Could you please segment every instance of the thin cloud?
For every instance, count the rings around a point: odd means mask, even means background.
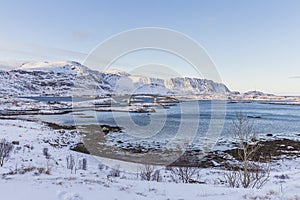
[[[291,79],[300,79],[300,76],[290,76],[292,77],[288,77]]]
[[[109,62],[102,60],[100,60],[96,57],[89,58],[87,63],[85,60],[90,54],[86,53],[64,49],[61,48],[49,47],[36,44],[22,42],[16,41],[0,40],[0,70],[10,70],[16,68],[25,62],[32,61],[49,61],[66,60],[70,60],[79,62],[95,70],[99,70],[103,64],[107,64]],[[132,64],[121,62],[115,62],[114,64],[118,66],[122,66],[128,68]],[[97,66],[99,67],[92,67]]]
[[[1,53],[0,57],[0,61],[6,60],[8,59],[13,60],[11,59],[32,60],[36,60],[40,61],[47,60],[67,60],[65,59],[72,60],[81,61],[85,59],[85,58],[88,54],[87,53],[79,52],[74,51],[65,49],[44,46],[36,44],[33,44],[15,41],[6,41],[0,40],[0,51]]]

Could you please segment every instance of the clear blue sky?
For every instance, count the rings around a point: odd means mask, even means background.
[[[254,89],[277,94],[288,93],[300,94],[300,0],[253,0],[249,1],[235,0],[180,1],[168,0],[108,0],[104,1],[64,0],[54,0],[48,1],[32,0],[22,1],[8,0],[0,2],[0,61],[29,60],[52,60],[59,59],[83,61],[86,55],[98,44],[110,36],[129,29],[144,27],[161,27],[173,29],[188,35],[194,39],[204,47],[216,64],[224,83],[232,90],[246,91]]]

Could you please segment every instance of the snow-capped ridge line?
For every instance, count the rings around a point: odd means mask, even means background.
[[[16,69],[5,72],[0,72],[0,91],[2,94],[13,95],[26,95],[57,96],[70,96],[74,90],[77,91],[78,95],[92,95],[115,94],[133,94],[140,93],[145,94],[180,95],[191,94],[189,95],[208,94],[218,94],[229,93],[230,91],[224,84],[215,82],[210,80],[194,78],[176,78],[164,79],[142,76],[131,75],[131,74],[117,70],[112,70],[101,72],[89,69],[88,67],[73,61],[58,61],[54,62],[32,62],[24,63]]]

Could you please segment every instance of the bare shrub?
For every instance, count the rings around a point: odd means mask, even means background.
[[[253,141],[257,141],[256,136],[253,132],[253,125],[246,116],[241,113],[237,113],[236,118],[233,122],[234,133],[238,141],[238,157],[241,161],[242,164],[240,168],[235,171],[232,170],[226,174],[225,173],[225,178],[228,183],[230,187],[239,187],[239,185],[245,188],[260,188],[266,183],[269,178],[270,168],[268,164],[262,165],[264,164],[254,163],[253,158],[259,147],[258,145],[253,143]]]
[[[85,158],[81,159],[78,161],[78,167],[75,169],[80,170],[80,169],[83,170],[87,170],[87,159]]]
[[[98,169],[101,171],[105,169],[106,166],[104,164],[100,163],[98,165]]]
[[[152,176],[154,171],[154,166],[146,164],[141,168],[140,176],[142,180],[151,181]]]
[[[67,165],[67,169],[71,169],[70,170],[72,174],[74,170],[76,174],[75,165],[75,160],[73,155],[71,154],[66,157]]]
[[[225,173],[224,177],[225,175],[225,180],[228,182],[229,186],[234,188],[235,187],[239,187],[239,172],[237,171],[231,170],[233,171],[230,171],[226,173]]]
[[[161,182],[162,180],[162,176],[160,174],[160,170],[156,170],[156,172],[155,170],[152,176],[152,181],[154,181]]]
[[[251,178],[250,178],[252,181],[252,188],[254,188],[254,187],[258,189],[262,188],[265,183],[269,180],[270,174],[270,166],[267,162],[267,164],[257,164],[253,163],[251,167]]]
[[[51,173],[52,167],[50,163],[50,160],[47,160],[46,167],[45,174],[50,175]]]
[[[49,169],[47,169],[43,167],[27,166],[23,166],[23,164],[20,168],[16,167],[18,166],[16,165],[15,169],[9,169],[11,170],[7,173],[3,174],[4,175],[14,175],[18,174],[23,175],[27,173],[34,172],[35,177],[36,176],[39,176],[41,174],[48,174],[49,176],[50,172]]]
[[[243,171],[240,175],[240,180],[241,184],[244,188],[248,188],[250,186],[251,182],[251,173],[249,170],[250,166],[249,162],[258,148],[258,146],[256,145],[250,145],[249,143],[251,142],[253,135],[253,124],[250,124],[248,118],[241,113],[236,113],[236,118],[233,122],[234,133],[238,140],[238,155],[241,160],[243,164],[242,165]]]
[[[120,177],[121,172],[120,171],[120,167],[118,164],[115,168],[111,169],[107,177]]]
[[[38,167],[37,169],[36,167],[36,172],[33,174],[37,176],[41,174],[46,173],[46,169],[42,167]]]
[[[84,158],[82,160],[82,168],[83,170],[87,170],[87,160],[88,159]]]
[[[237,170],[233,170],[233,169],[229,170],[224,176],[226,181],[230,187],[235,187],[237,188],[241,186],[245,188],[255,188],[259,189],[262,188],[265,183],[269,180],[270,174],[270,165],[267,163],[264,164],[260,163],[249,163],[248,167],[247,165],[248,170],[246,175],[243,169],[243,167]],[[247,181],[245,183],[244,179],[245,180]]]
[[[43,148],[43,155],[44,155],[46,159],[50,159],[51,157],[50,152],[49,154],[49,149],[47,148]]]
[[[198,170],[197,168],[185,166],[186,167],[173,167],[171,171],[174,176],[173,178],[176,182],[179,181],[183,182],[184,183],[188,183],[195,182],[194,178],[195,178],[196,175],[198,175]]]
[[[2,167],[4,163],[9,157],[10,154],[13,149],[13,145],[9,142],[5,140],[7,139],[2,139],[0,142],[0,167]]]
[[[19,169],[18,169],[17,173],[22,174],[23,174],[34,171],[35,169],[36,171],[36,167],[32,166],[28,166],[30,167],[23,167]]]

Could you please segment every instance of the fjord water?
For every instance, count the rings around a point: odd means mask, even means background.
[[[233,133],[232,128],[232,120],[236,118],[236,113],[240,112],[249,117],[249,119],[253,124],[255,133],[264,135],[268,133],[273,134],[283,134],[300,133],[300,106],[294,105],[279,105],[263,103],[258,101],[242,101],[237,103],[233,103],[220,101],[219,103],[225,103],[224,110],[215,110],[212,103],[216,104],[216,101],[201,100],[196,102],[185,102],[184,106],[180,103],[167,109],[161,108],[156,109],[156,113],[139,113],[113,112],[97,112],[89,110],[61,115],[37,116],[41,119],[67,125],[81,125],[102,124],[117,126],[122,126],[129,135],[138,136],[141,130],[146,133],[148,132],[151,137],[147,138],[156,140],[172,138],[177,132],[181,124],[184,122],[187,134],[194,128],[196,122],[198,126],[197,133],[198,136],[206,134],[210,123],[217,113],[221,121],[224,116],[224,125],[221,131],[221,136],[226,137],[231,137]],[[162,127],[157,130],[153,127],[153,120],[159,122],[164,122]],[[132,126],[127,126],[128,123],[136,124],[135,128]],[[198,106],[199,112],[194,106]]]

